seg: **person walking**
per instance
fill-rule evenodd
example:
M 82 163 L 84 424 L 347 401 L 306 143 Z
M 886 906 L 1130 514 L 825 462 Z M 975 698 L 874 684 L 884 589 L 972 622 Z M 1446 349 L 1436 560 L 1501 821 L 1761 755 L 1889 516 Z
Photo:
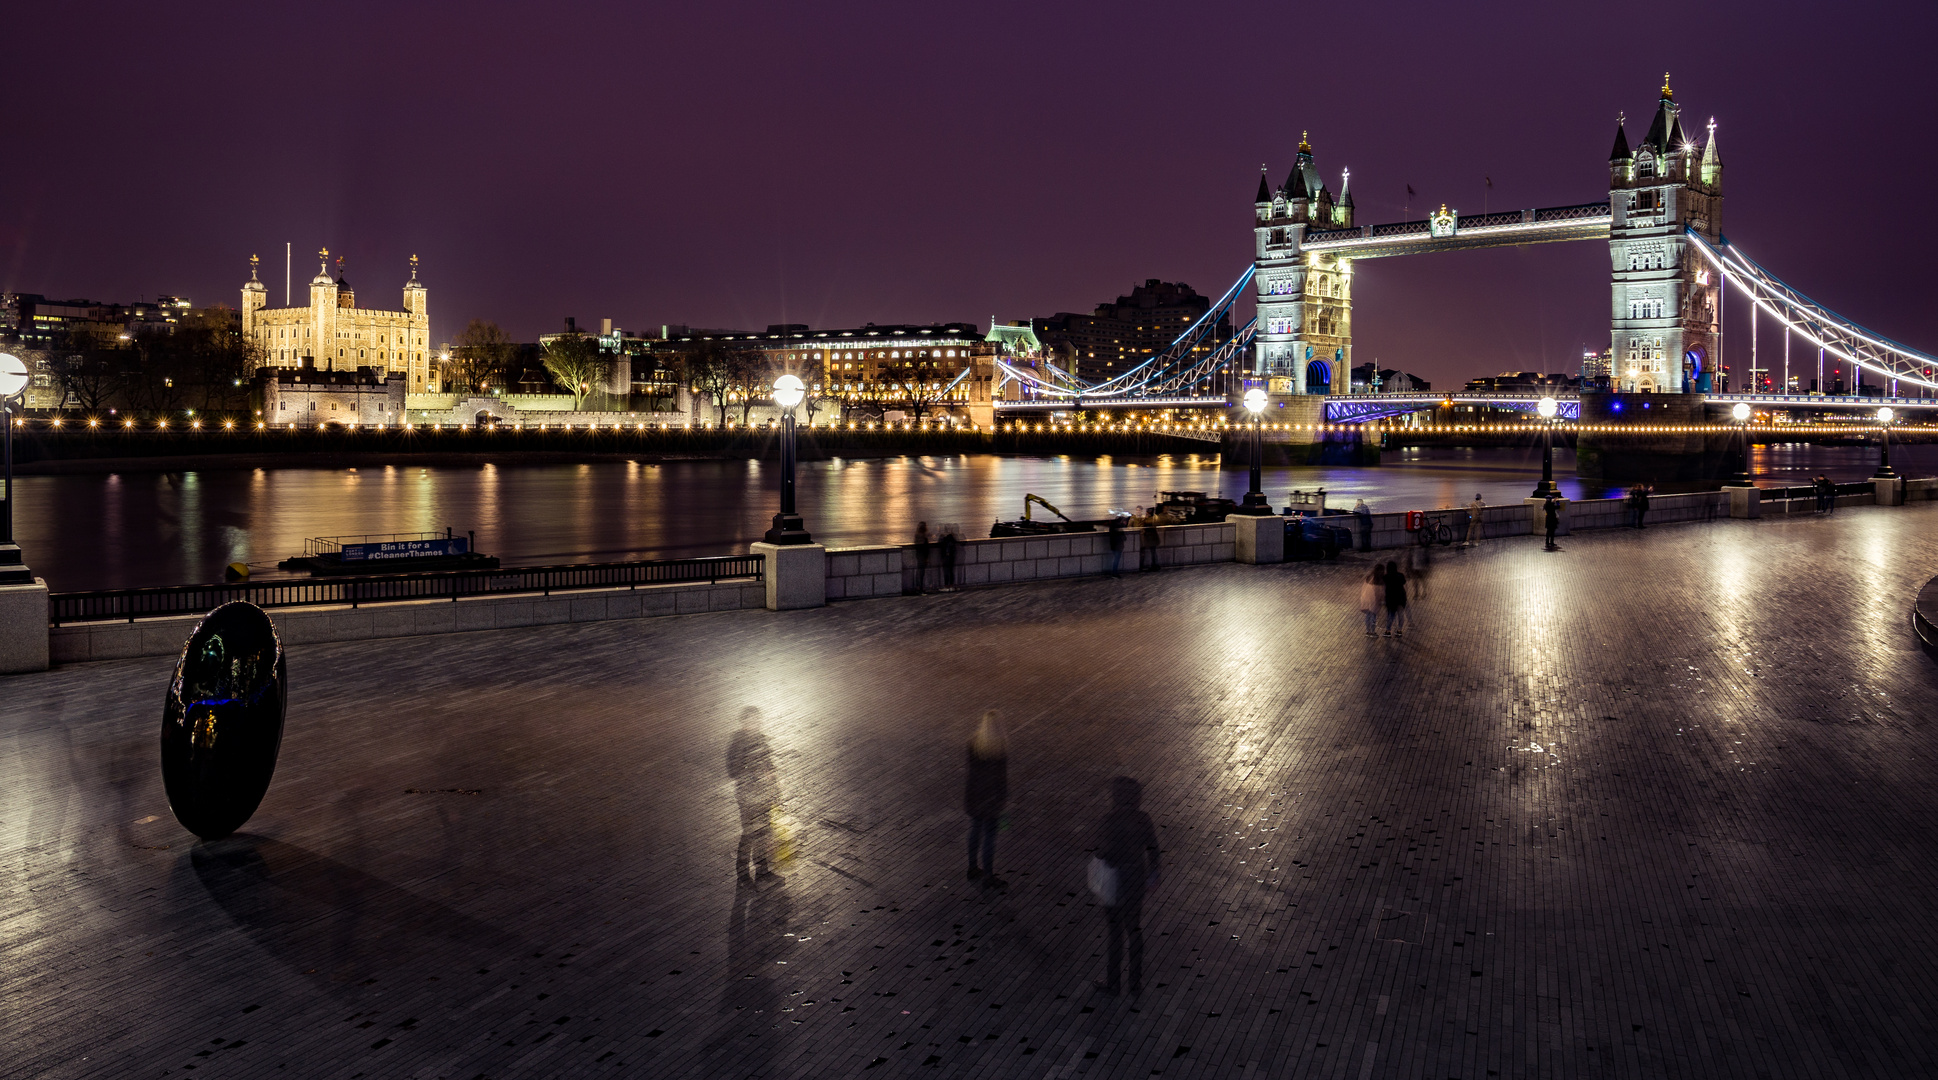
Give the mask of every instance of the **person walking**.
M 1141 539 L 1142 545 L 1140 556 L 1140 571 L 1157 572 L 1160 568 L 1158 553 L 1162 542 L 1155 508 L 1145 510 Z
M 1827 484 L 1825 475 L 1820 474 L 1812 478 L 1811 485 L 1813 490 L 1814 506 L 1813 514 L 1822 516 L 1827 510 L 1825 492 Z
M 1544 499 L 1544 518 L 1546 538 L 1545 550 L 1550 551 L 1558 550 L 1555 539 L 1559 523 L 1559 501 L 1557 497 L 1551 494 Z
M 1114 578 L 1121 577 L 1121 562 L 1126 541 L 1124 516 L 1113 512 L 1108 525 L 1108 542 L 1110 554 L 1109 565 L 1109 574 Z
M 1386 616 L 1384 632 L 1388 636 L 1403 636 L 1407 618 L 1407 602 L 1406 576 L 1397 562 L 1388 564 L 1383 585 Z
M 1467 505 L 1468 523 L 1468 528 L 1463 546 L 1472 546 L 1478 543 L 1483 536 L 1482 516 L 1486 506 L 1480 493 L 1476 493 L 1473 502 Z
M 726 761 L 728 774 L 734 781 L 742 832 L 737 850 L 735 874 L 738 885 L 751 887 L 782 878 L 769 867 L 773 854 L 773 813 L 779 802 L 777 775 L 770 744 L 762 729 L 762 714 L 758 708 L 749 706 L 742 713 L 739 729 L 730 740 Z
M 1120 776 L 1113 779 L 1111 789 L 1113 805 L 1098 826 L 1095 837 L 1096 862 L 1103 864 L 1101 877 L 1109 882 L 1108 896 L 1103 895 L 1107 917 L 1106 981 L 1094 985 L 1101 992 L 1115 996 L 1122 988 L 1121 965 L 1127 950 L 1129 990 L 1134 996 L 1142 991 L 1143 940 L 1141 930 L 1141 910 L 1147 893 L 1160 881 L 1160 851 L 1151 817 L 1140 809 L 1142 785 L 1133 778 Z M 1093 865 L 1093 885 L 1099 881 L 1098 867 Z
M 1630 527 L 1638 529 L 1644 528 L 1643 519 L 1646 509 L 1645 497 L 1642 491 L 1642 487 L 1639 483 L 1631 486 L 1626 497 L 1627 508 L 1630 518 Z
M 1370 508 L 1363 499 L 1357 500 L 1352 512 L 1356 519 L 1358 527 L 1358 550 L 1365 551 L 1371 551 L 1372 515 Z
M 1359 608 L 1363 615 L 1366 637 L 1376 637 L 1376 625 L 1379 612 L 1383 601 L 1386 564 L 1382 562 L 1375 565 L 1364 578 L 1360 587 Z
M 956 592 L 956 568 L 959 541 L 957 525 L 951 524 L 945 526 L 939 545 L 942 577 L 942 592 Z
M 926 521 L 919 522 L 912 542 L 916 559 L 916 573 L 913 594 L 920 594 L 926 592 L 926 575 L 931 549 L 931 540 Z
M 1416 600 L 1424 597 L 1424 586 L 1430 571 L 1433 557 L 1431 544 L 1414 544 L 1411 549 L 1409 555 L 1410 570 L 1408 575 L 1413 583 L 1413 595 Z
M 968 881 L 981 881 L 985 888 L 1005 889 L 1008 884 L 995 875 L 993 859 L 997 832 L 1007 797 L 1007 750 L 1005 736 L 998 711 L 990 710 L 983 714 L 968 745 L 965 797 L 965 809 L 971 820 L 968 843 Z

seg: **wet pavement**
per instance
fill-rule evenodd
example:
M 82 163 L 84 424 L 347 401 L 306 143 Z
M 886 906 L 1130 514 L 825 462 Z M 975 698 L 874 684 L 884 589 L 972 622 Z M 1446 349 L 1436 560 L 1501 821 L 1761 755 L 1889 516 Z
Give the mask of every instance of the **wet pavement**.
M 805 613 L 750 612 L 305 647 L 290 654 L 290 718 L 278 776 L 244 835 L 202 844 L 175 824 L 162 794 L 155 743 L 169 660 L 113 661 L 0 682 L 0 1077 L 1096 1076 L 1173 1077 L 1907 1076 L 1938 1070 L 1934 693 L 1938 673 L 1907 625 L 1912 598 L 1938 570 L 1938 505 L 1577 535 L 1552 554 L 1524 537 L 1438 558 L 1405 638 L 1365 638 L 1354 607 L 1364 562 L 1200 569 L 847 604 Z M 1144 899 L 1145 989 L 1138 998 L 1101 995 L 1106 917 L 1086 888 L 1085 866 L 1116 775 L 1139 778 L 1163 849 L 1163 876 Z M 744 706 L 765 710 L 784 818 L 782 878 L 749 889 L 732 877 L 741 824 L 726 752 Z M 983 707 L 1001 708 L 1010 723 L 1009 806 L 995 855 L 1005 892 L 965 879 L 964 742 Z

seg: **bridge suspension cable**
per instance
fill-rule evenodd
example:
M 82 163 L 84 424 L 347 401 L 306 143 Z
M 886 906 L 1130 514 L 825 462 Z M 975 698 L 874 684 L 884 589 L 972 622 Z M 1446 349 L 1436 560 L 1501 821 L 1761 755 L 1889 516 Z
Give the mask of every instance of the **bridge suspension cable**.
M 1208 310 L 1167 347 L 1128 370 L 1102 382 L 1089 383 L 1044 360 L 1031 367 L 998 360 L 1001 383 L 1020 382 L 1033 394 L 1064 399 L 1076 404 L 1088 401 L 1117 401 L 1177 394 L 1245 355 L 1256 335 L 1256 319 L 1251 320 L 1226 340 L 1213 344 L 1220 325 L 1228 318 L 1233 305 L 1255 274 L 1256 266 L 1247 266 L 1244 272 Z
M 1938 365 L 1938 357 L 1885 338 L 1835 313 L 1774 276 L 1722 236 L 1715 245 L 1691 229 L 1686 234 L 1716 270 L 1759 308 L 1790 330 L 1827 353 L 1887 378 L 1938 389 L 1928 372 Z

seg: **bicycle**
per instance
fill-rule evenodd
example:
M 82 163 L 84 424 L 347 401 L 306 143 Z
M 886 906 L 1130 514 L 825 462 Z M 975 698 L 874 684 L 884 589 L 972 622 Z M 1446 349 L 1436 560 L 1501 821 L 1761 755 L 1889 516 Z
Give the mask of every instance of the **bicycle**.
M 1415 542 L 1419 545 L 1425 547 L 1437 542 L 1444 546 L 1453 544 L 1454 533 L 1451 527 L 1445 523 L 1444 519 L 1429 515 L 1424 515 L 1420 528 L 1415 531 Z

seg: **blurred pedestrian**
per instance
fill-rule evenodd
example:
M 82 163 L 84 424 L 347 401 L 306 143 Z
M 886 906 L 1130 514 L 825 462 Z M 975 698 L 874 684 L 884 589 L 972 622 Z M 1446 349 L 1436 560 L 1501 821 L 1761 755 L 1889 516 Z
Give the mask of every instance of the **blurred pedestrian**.
M 1120 577 L 1122 557 L 1126 541 L 1124 516 L 1119 513 L 1113 513 L 1108 524 L 1108 542 L 1110 554 L 1109 565 L 1109 573 L 1113 578 Z
M 1372 512 L 1363 498 L 1356 501 L 1352 513 L 1355 517 L 1358 529 L 1358 551 L 1371 551 L 1372 529 Z
M 1423 598 L 1424 587 L 1431 568 L 1432 560 L 1432 545 L 1428 543 L 1412 545 L 1409 555 L 1410 568 L 1409 576 L 1413 584 L 1413 594 L 1415 599 Z
M 968 745 L 965 809 L 971 820 L 968 843 L 968 880 L 981 880 L 985 888 L 1006 888 L 1006 883 L 995 875 L 993 860 L 997 833 L 1007 797 L 1007 746 L 998 711 L 990 710 L 983 714 Z
M 1407 618 L 1407 602 L 1406 577 L 1398 562 L 1388 564 L 1383 585 L 1386 616 L 1384 632 L 1388 636 L 1403 636 Z
M 942 592 L 956 592 L 956 567 L 959 541 L 957 525 L 950 524 L 945 526 L 939 545 L 942 577 Z
M 1098 990 L 1115 996 L 1122 988 L 1121 967 L 1127 944 L 1130 993 L 1141 994 L 1143 950 L 1141 911 L 1147 892 L 1160 881 L 1160 850 L 1151 818 L 1140 809 L 1142 790 L 1137 780 L 1119 775 L 1111 783 L 1113 806 L 1097 827 L 1091 882 L 1107 912 L 1106 981 L 1095 984 Z
M 1158 552 L 1161 546 L 1161 537 L 1159 529 L 1159 520 L 1154 507 L 1146 510 L 1141 538 L 1142 542 L 1140 554 L 1140 571 L 1157 572 L 1160 568 Z
M 759 708 L 750 706 L 743 711 L 739 729 L 731 739 L 727 753 L 727 772 L 734 781 L 742 831 L 736 857 L 735 877 L 740 885 L 753 886 L 769 880 L 781 880 L 769 865 L 773 855 L 773 816 L 779 804 L 778 779 L 769 741 L 762 729 L 762 716 Z
M 1483 537 L 1482 517 L 1486 506 L 1480 493 L 1476 493 L 1473 502 L 1467 505 L 1468 521 L 1468 527 L 1464 543 L 1467 547 L 1477 544 Z
M 1641 484 L 1637 483 L 1629 489 L 1626 500 L 1630 519 L 1631 527 L 1638 529 L 1645 528 L 1644 519 L 1647 509 L 1647 497 Z
M 1376 623 L 1383 599 L 1386 570 L 1386 563 L 1382 562 L 1374 565 L 1363 580 L 1360 588 L 1359 607 L 1363 616 L 1366 636 L 1376 636 Z
M 926 576 L 931 550 L 931 539 L 926 521 L 922 521 L 918 525 L 912 542 L 916 560 L 916 571 L 914 587 L 914 594 L 926 593 Z
M 1559 523 L 1559 499 L 1550 493 L 1544 500 L 1544 518 L 1546 538 L 1545 549 L 1551 551 L 1558 549 L 1555 540 Z

